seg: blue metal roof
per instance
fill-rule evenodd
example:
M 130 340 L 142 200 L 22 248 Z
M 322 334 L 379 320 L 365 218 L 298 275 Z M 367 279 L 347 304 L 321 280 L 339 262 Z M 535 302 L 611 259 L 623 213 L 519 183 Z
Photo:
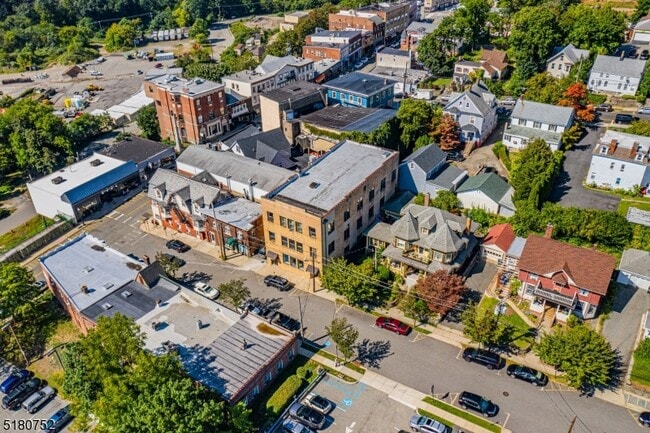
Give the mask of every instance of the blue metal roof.
M 77 203 L 105 189 L 130 176 L 138 173 L 138 166 L 132 161 L 128 161 L 112 170 L 97 177 L 68 191 L 62 196 L 62 200 L 71 204 Z

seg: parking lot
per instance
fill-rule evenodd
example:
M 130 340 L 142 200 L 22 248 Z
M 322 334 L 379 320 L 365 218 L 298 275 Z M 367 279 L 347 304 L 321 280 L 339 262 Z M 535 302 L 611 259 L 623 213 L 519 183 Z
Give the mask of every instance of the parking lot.
M 41 431 L 42 424 L 46 422 L 54 413 L 69 404 L 57 396 L 49 402 L 34 414 L 30 414 L 22 409 L 14 411 L 6 410 L 0 407 L 0 432 L 12 432 L 12 433 L 24 431 Z M 0 359 L 0 384 L 10 374 L 10 366 L 4 363 Z M 60 431 L 62 432 L 69 432 L 69 424 Z

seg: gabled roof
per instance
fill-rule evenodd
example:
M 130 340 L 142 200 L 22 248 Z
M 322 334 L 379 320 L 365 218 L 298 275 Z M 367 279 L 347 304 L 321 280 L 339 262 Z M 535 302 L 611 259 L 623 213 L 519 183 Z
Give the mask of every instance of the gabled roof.
M 466 179 L 458 188 L 456 192 L 458 194 L 474 191 L 481 191 L 492 200 L 497 203 L 503 198 L 510 188 L 507 182 L 495 173 L 483 173 Z
M 164 169 L 158 169 L 149 181 L 148 197 L 154 200 L 166 202 L 178 195 L 184 201 L 192 200 L 191 201 L 201 206 L 206 206 L 211 205 L 220 199 L 224 198 L 223 194 L 219 188 L 209 184 L 183 176 L 173 171 Z M 162 194 L 162 200 L 156 196 L 156 190 L 160 190 Z
M 296 162 L 291 159 L 291 145 L 280 127 L 272 130 L 260 133 L 252 136 L 239 139 L 235 142 L 239 147 L 244 156 L 275 165 L 284 168 L 291 169 L 297 166 Z
M 641 18 L 634 26 L 634 30 L 642 30 L 646 31 L 650 30 L 650 15 Z
M 620 271 L 624 271 L 641 276 L 650 277 L 650 252 L 636 249 L 628 249 L 623 251 L 619 267 Z
M 446 152 L 442 151 L 436 143 L 432 143 L 417 150 L 403 160 L 402 164 L 407 164 L 412 161 L 422 169 L 425 173 L 429 173 L 431 170 L 442 162 L 446 160 L 447 154 Z
M 462 98 L 465 97 L 470 101 L 483 116 L 487 116 L 491 112 L 496 110 L 496 96 L 490 92 L 482 81 L 478 83 L 474 84 L 469 91 L 461 93 L 456 93 L 452 94 L 448 103 L 444 108 L 443 111 L 451 111 L 452 108 L 456 108 L 460 112 L 464 112 L 464 108 L 458 106 L 457 102 Z
M 615 56 L 598 55 L 592 68 L 591 73 L 598 72 L 598 73 L 615 74 L 621 76 L 640 78 L 643 74 L 646 64 L 646 60 L 635 59 L 627 57 L 622 58 Z
M 498 50 L 494 49 L 487 49 L 483 48 L 481 60 L 486 64 L 500 71 L 502 71 L 508 67 L 507 61 L 507 55 L 505 51 Z
M 507 223 L 501 223 L 503 224 L 498 224 L 492 227 L 483 241 L 483 245 L 494 245 L 504 252 L 508 251 L 515 238 L 516 237 L 511 225 Z
M 467 175 L 467 171 L 450 164 L 445 164 L 442 169 L 437 172 L 429 179 L 426 182 L 432 185 L 449 190 L 450 190 L 460 183 Z
M 409 241 L 414 241 L 419 239 L 417 224 L 416 218 L 412 215 L 410 211 L 407 211 L 406 214 L 395 223 L 391 227 L 391 232 L 397 237 L 404 240 Z
M 569 44 L 564 47 L 555 47 L 552 55 L 547 61 L 547 63 L 553 60 L 562 55 L 564 55 L 573 63 L 578 63 L 581 59 L 585 59 L 589 57 L 589 50 L 581 49 L 577 49 L 573 44 Z
M 519 269 L 536 274 L 550 276 L 561 270 L 565 272 L 577 286 L 603 296 L 606 295 L 616 262 L 615 258 L 599 251 L 575 246 L 551 239 L 536 235 L 529 235 L 519 262 Z
M 574 110 L 572 107 L 555 106 L 554 105 L 518 99 L 511 115 L 511 118 L 525 119 L 555 125 L 568 125 L 572 118 Z

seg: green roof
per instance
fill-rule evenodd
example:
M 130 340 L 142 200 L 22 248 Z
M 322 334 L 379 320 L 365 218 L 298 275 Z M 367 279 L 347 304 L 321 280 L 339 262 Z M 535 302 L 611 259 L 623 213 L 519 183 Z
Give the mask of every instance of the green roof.
M 480 174 L 472 177 L 468 177 L 459 187 L 456 192 L 458 194 L 471 191 L 478 190 L 482 191 L 486 195 L 495 202 L 498 203 L 506 193 L 510 187 L 509 184 L 495 173 L 488 173 L 486 174 Z

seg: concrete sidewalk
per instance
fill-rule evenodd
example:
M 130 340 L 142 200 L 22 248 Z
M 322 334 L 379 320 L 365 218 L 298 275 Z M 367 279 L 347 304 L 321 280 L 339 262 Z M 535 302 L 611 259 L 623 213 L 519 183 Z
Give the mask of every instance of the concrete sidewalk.
M 366 370 L 365 374 L 361 374 L 345 366 L 336 366 L 334 361 L 303 348 L 299 348 L 299 353 L 304 356 L 312 359 L 324 365 L 386 394 L 390 398 L 414 410 L 421 409 L 447 420 L 466 432 L 481 433 L 490 433 L 490 431 L 482 427 L 472 423 L 460 417 L 424 402 L 423 400 L 427 395 L 416 390 L 403 385 L 369 370 Z M 503 428 L 502 433 L 510 433 L 510 430 Z

